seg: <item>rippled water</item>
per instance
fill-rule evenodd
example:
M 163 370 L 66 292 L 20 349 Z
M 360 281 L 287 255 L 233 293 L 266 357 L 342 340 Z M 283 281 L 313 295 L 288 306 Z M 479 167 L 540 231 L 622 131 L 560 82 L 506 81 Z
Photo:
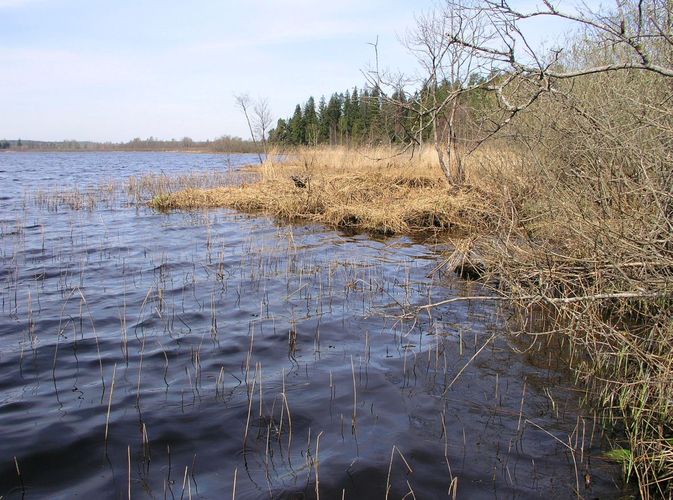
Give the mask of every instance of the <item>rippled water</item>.
M 579 394 L 555 364 L 559 358 L 553 350 L 516 352 L 523 345 L 507 333 L 505 317 L 490 303 L 455 302 L 412 320 L 400 318 L 402 309 L 446 298 L 485 294 L 478 286 L 436 269 L 440 261 L 435 248 L 400 237 L 377 242 L 363 235 L 349 236 L 314 226 L 278 225 L 266 218 L 246 216 L 228 210 L 162 214 L 120 197 L 80 209 L 61 203 L 47 203 L 35 193 L 65 188 L 81 189 L 147 172 L 228 171 L 254 157 L 157 153 L 25 154 L 0 154 L 0 281 L 2 300 L 0 332 L 0 498 L 92 498 L 156 497 L 161 498 L 385 498 L 526 498 L 582 496 L 608 498 L 620 493 L 614 483 L 619 471 L 600 460 L 601 431 L 578 407 Z

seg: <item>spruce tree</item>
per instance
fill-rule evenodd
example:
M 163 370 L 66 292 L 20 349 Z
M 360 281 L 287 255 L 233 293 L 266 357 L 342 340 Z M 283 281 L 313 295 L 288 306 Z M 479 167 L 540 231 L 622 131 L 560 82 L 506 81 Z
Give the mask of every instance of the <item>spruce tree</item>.
M 375 87 L 372 91 L 367 103 L 368 113 L 368 137 L 371 143 L 380 143 L 383 139 L 383 123 L 381 119 L 381 97 L 379 89 Z
M 316 112 L 314 99 L 311 95 L 305 105 L 303 114 L 304 130 L 304 140 L 306 144 L 314 146 L 318 144 L 318 120 Z
M 349 122 L 350 120 L 349 127 L 353 144 L 357 145 L 361 143 L 366 132 L 361 107 L 361 99 L 357 87 L 354 87 L 351 97 L 350 113 Z
M 318 137 L 318 143 L 323 144 L 329 143 L 330 135 L 330 126 L 328 109 L 325 97 L 321 96 L 319 103 L 318 110 L 318 126 L 319 130 Z
M 339 125 L 342 115 L 341 100 L 339 95 L 335 93 L 331 97 L 328 104 L 326 114 L 327 112 L 327 117 L 329 132 L 329 143 L 332 145 L 336 145 L 339 137 Z
M 280 144 L 285 144 L 289 143 L 289 131 L 287 121 L 281 118 L 277 122 L 276 128 L 269 131 L 269 142 Z
M 342 95 L 340 95 L 342 103 L 342 118 L 339 125 L 340 131 L 340 143 L 343 144 L 345 140 L 347 144 L 350 142 L 351 128 L 352 121 L 351 112 L 351 100 L 350 91 L 348 90 Z
M 301 106 L 297 103 L 294 113 L 292 117 L 289 121 L 289 140 L 290 144 L 295 145 L 300 145 L 305 144 L 304 137 L 305 139 L 304 123 Z

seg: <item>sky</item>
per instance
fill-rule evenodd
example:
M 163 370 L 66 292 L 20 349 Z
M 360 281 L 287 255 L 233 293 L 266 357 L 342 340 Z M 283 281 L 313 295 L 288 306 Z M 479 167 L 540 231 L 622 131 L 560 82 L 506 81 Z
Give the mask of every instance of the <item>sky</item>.
M 377 38 L 382 67 L 413 73 L 413 59 L 399 41 L 414 22 L 414 16 L 433 7 L 435 0 L 339 0 L 331 3 L 312 0 L 144 0 L 0 0 L 0 139 L 127 141 L 136 137 L 212 139 L 226 134 L 243 137 L 248 135 L 244 117 L 235 104 L 234 95 L 248 93 L 252 99 L 267 99 L 274 119 L 291 115 L 297 103 L 365 84 L 363 73 L 375 62 L 372 44 Z M 533 29 L 537 38 L 562 36 L 563 27 L 540 25 Z M 534 4 L 534 0 L 523 0 L 512 4 Z

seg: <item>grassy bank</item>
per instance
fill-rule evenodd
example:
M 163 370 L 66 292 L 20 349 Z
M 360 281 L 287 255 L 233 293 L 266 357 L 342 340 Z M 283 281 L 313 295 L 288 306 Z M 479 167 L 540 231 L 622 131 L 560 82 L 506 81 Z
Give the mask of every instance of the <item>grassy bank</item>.
M 394 155 L 388 150 L 305 149 L 283 162 L 270 161 L 256 169 L 256 180 L 237 185 L 157 193 L 150 204 L 159 210 L 222 207 L 272 215 L 287 220 L 301 220 L 381 234 L 407 234 L 430 231 L 458 243 L 463 255 L 478 255 L 488 271 L 483 279 L 497 278 L 498 292 L 510 299 L 520 315 L 522 335 L 533 334 L 530 341 L 543 342 L 546 336 L 562 334 L 574 352 L 570 361 L 579 383 L 588 388 L 587 397 L 601 415 L 611 437 L 614 458 L 623 462 L 628 478 L 637 481 L 642 497 L 670 495 L 673 472 L 673 327 L 671 319 L 673 258 L 670 252 L 671 234 L 666 225 L 668 213 L 652 171 L 609 179 L 567 175 L 566 159 L 549 150 L 539 155 L 494 146 L 466 158 L 467 183 L 459 188 L 446 185 L 432 151 Z M 457 254 L 446 260 L 455 266 Z
M 495 185 L 483 181 L 488 177 L 486 166 L 492 169 L 496 161 L 501 175 L 507 169 L 513 176 L 515 169 L 508 167 L 514 159 L 513 155 L 483 154 L 471 159 L 474 183 L 449 190 L 437 166 L 434 152 L 426 150 L 413 156 L 388 149 L 350 150 L 346 148 L 322 148 L 318 149 L 304 149 L 286 161 L 269 160 L 263 165 L 249 169 L 258 174 L 255 182 L 204 189 L 185 189 L 174 192 L 163 192 L 155 196 L 150 204 L 160 210 L 225 207 L 251 212 L 261 212 L 287 220 L 302 220 L 325 224 L 329 226 L 386 235 L 426 232 L 457 232 L 468 233 L 485 228 L 492 222 L 492 211 L 483 201 L 494 198 L 487 193 Z

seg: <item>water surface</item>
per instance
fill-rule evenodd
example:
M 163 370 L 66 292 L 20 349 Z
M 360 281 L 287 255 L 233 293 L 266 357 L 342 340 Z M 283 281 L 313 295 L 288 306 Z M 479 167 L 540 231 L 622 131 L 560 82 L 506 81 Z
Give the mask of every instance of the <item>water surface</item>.
M 617 470 L 601 460 L 601 431 L 579 405 L 580 395 L 558 364 L 554 348 L 521 352 L 527 342 L 508 333 L 506 315 L 489 302 L 455 302 L 413 318 L 401 317 L 404 310 L 436 300 L 487 293 L 476 284 L 442 271 L 437 247 L 401 238 L 374 240 L 364 235 L 350 236 L 315 226 L 289 225 L 230 211 L 156 213 L 118 189 L 130 177 L 152 172 L 170 176 L 192 172 L 225 172 L 254 160 L 254 156 L 157 153 L 29 153 L 0 155 L 0 282 L 2 302 L 0 326 L 0 496 L 7 498 L 125 498 L 129 496 L 153 498 L 329 498 L 468 498 L 615 497 Z M 55 192 L 74 189 L 88 201 L 79 205 Z

